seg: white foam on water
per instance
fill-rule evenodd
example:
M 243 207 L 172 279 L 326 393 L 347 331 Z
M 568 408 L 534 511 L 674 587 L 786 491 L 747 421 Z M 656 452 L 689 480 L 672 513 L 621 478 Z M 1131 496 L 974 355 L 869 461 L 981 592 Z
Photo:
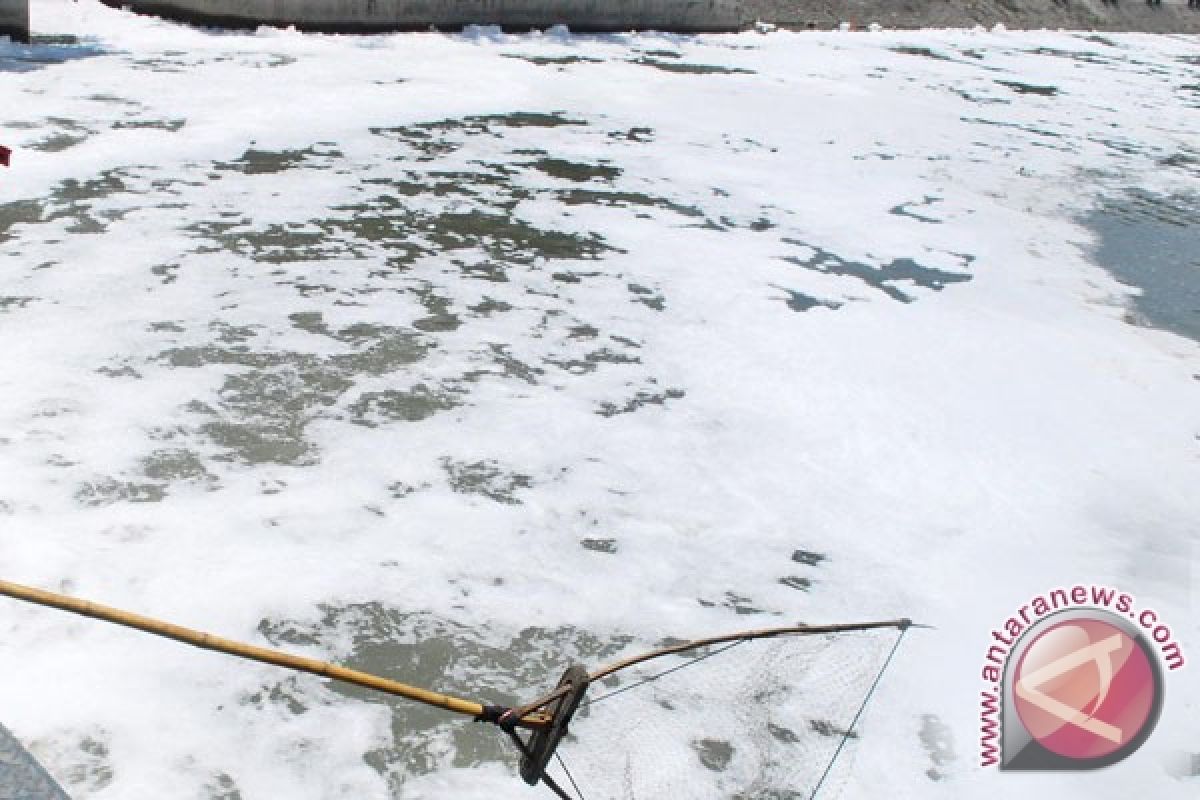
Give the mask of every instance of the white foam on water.
M 1073 220 L 1105 191 L 1136 185 L 1155 192 L 1194 190 L 1195 175 L 1159 163 L 1194 146 L 1200 122 L 1183 94 L 1200 48 L 1194 37 L 947 31 L 704 36 L 463 33 L 358 37 L 198 30 L 89 4 L 40 3 L 37 30 L 77 35 L 104 54 L 0 78 L 0 136 L 16 153 L 0 184 L 6 230 L 0 312 L 0 563 L 5 577 L 263 644 L 270 622 L 310 625 L 319 635 L 280 644 L 325 659 L 355 658 L 362 642 L 326 613 L 367 604 L 429 617 L 477 647 L 507 648 L 526 628 L 586 630 L 622 653 L 663 639 L 760 625 L 908 616 L 937 627 L 911 633 L 864 721 L 841 796 L 990 798 L 1019 791 L 1067 797 L 1194 796 L 1195 782 L 1170 776 L 1166 760 L 1195 749 L 1197 686 L 1188 669 L 1170 675 L 1160 730 L 1122 766 L 1091 774 L 1002 775 L 976 767 L 978 674 L 991 630 L 1034 594 L 1083 581 L 1122 586 L 1159 611 L 1189 655 L 1200 639 L 1183 561 L 1195 560 L 1199 357 L 1195 343 L 1122 321 L 1132 291 L 1089 262 L 1090 234 Z M 10 602 L 0 612 L 3 722 L 31 745 L 76 798 L 527 796 L 506 763 L 455 763 L 455 720 L 427 731 L 430 770 L 373 769 L 363 757 L 395 747 L 390 707 L 334 692 L 320 682 Z M 520 676 L 459 663 L 446 676 L 530 695 L 555 682 L 561 660 L 536 649 Z M 917 732 L 931 714 L 951 731 L 953 758 L 934 765 Z M 502 226 L 489 238 L 454 238 L 449 217 L 475 212 Z M 381 196 L 410 214 L 373 233 L 354 224 L 382 219 Z M 689 781 L 713 779 L 699 762 L 677 764 Z M 792 560 L 797 549 L 828 556 L 814 567 Z M 505 280 L 479 277 L 500 263 Z

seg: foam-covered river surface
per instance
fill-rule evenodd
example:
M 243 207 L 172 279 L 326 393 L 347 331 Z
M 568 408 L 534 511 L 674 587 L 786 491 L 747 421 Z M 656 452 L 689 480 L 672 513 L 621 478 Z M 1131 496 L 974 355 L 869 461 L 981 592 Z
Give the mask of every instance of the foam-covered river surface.
M 1200 517 L 1197 182 L 1200 177 L 1200 42 L 1188 37 L 981 32 L 701 36 L 465 33 L 354 37 L 209 32 L 58 0 L 41 4 L 32 47 L 0 42 L 0 140 L 15 151 L 0 183 L 0 576 L 487 701 L 513 702 L 547 689 L 570 661 L 597 665 L 669 638 L 789 623 L 910 616 L 938 627 L 911 634 L 856 735 L 838 790 L 843 797 L 999 797 L 1021 781 L 977 767 L 979 670 L 990 630 L 1035 593 L 1081 581 L 1120 586 L 1160 612 L 1184 647 L 1200 653 L 1197 522 Z M 0 608 L 0 708 L 8 725 L 76 798 L 526 797 L 504 737 L 442 713 L 7 601 Z M 1108 773 L 1035 775 L 1039 796 L 1190 798 L 1196 789 L 1198 683 L 1172 674 L 1160 728 L 1137 756 Z M 740 744 L 693 730 L 672 766 L 697 796 L 732 796 L 723 776 Z M 824 765 L 814 762 L 755 796 L 806 797 Z M 834 742 L 838 721 L 815 716 L 800 724 Z

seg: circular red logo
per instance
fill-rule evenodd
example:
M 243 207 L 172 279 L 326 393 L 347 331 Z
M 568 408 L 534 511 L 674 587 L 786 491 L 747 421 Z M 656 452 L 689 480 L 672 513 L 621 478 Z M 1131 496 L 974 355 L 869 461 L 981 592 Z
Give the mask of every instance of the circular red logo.
M 1150 658 L 1141 643 L 1123 630 L 1103 620 L 1078 618 L 1056 624 L 1041 632 L 1023 653 L 1013 675 L 1013 700 L 1018 716 L 1030 736 L 1051 752 L 1067 758 L 1081 760 L 1103 758 L 1134 742 L 1146 727 L 1155 723 L 1158 685 Z

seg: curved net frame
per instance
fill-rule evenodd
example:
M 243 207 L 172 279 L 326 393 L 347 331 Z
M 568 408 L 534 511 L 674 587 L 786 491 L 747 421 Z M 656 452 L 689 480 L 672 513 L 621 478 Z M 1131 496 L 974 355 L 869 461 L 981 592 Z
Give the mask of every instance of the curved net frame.
M 547 773 L 585 799 L 644 800 L 666 797 L 685 797 L 703 800 L 807 800 L 820 788 L 821 799 L 835 797 L 847 781 L 861 732 L 854 724 L 901 633 L 895 630 L 880 630 L 742 641 L 648 662 L 591 685 L 558 751 L 563 761 L 550 767 Z

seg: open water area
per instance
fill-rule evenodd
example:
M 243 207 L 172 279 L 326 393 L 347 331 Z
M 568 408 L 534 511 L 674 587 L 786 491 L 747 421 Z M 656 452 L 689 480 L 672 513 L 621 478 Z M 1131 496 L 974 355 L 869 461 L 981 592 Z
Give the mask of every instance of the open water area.
M 1200 39 L 1185 36 L 984 30 L 710 35 L 463 32 L 353 37 L 194 29 L 82 2 L 41 2 L 31 46 L 0 42 L 0 142 L 15 150 L 0 190 L 0 576 L 488 702 L 512 703 L 547 691 L 570 662 L 596 666 L 676 638 L 787 624 L 909 617 L 936 627 L 909 632 L 822 798 L 1195 797 L 1200 733 L 1194 665 L 1170 675 L 1160 727 L 1136 755 L 1111 771 L 1016 776 L 978 767 L 979 671 L 993 629 L 1032 595 L 1080 582 L 1119 586 L 1162 615 L 1187 654 L 1200 653 L 1200 200 Z M 505 736 L 443 713 L 6 600 L 0 606 L 1 719 L 76 799 L 530 797 Z M 563 748 L 586 797 L 808 797 L 891 640 L 826 643 L 801 665 L 767 653 L 685 710 L 636 691 L 604 702 Z M 610 735 L 592 764 L 584 732 L 634 718 L 663 733 L 650 741 Z M 780 710 L 758 737 L 737 737 L 732 702 Z

